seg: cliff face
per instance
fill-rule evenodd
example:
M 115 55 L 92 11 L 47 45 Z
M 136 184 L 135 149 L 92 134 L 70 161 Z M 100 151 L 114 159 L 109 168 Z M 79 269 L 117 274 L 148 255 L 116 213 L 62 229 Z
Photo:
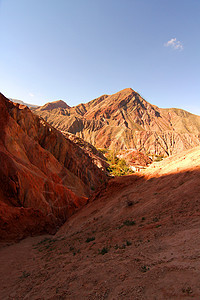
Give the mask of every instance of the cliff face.
M 61 107 L 51 110 L 45 110 L 41 107 L 36 109 L 33 109 L 35 113 L 40 115 L 52 125 L 60 130 L 69 132 L 77 135 L 98 148 L 121 149 L 126 149 L 133 148 L 147 153 L 169 155 L 177 153 L 180 151 L 200 145 L 200 117 L 179 109 L 162 109 L 147 102 L 137 93 L 131 89 L 125 89 L 113 95 L 104 95 L 85 104 L 81 104 L 75 107 L 64 109 Z
M 53 232 L 76 210 L 87 202 L 87 198 L 93 190 L 107 180 L 106 176 L 103 171 L 96 166 L 90 157 L 84 151 L 39 117 L 35 115 L 25 106 L 13 103 L 0 94 L 0 124 L 1 128 L 0 135 L 0 235 L 1 239 L 8 239 L 21 238 L 28 235 L 44 232 L 46 231 Z

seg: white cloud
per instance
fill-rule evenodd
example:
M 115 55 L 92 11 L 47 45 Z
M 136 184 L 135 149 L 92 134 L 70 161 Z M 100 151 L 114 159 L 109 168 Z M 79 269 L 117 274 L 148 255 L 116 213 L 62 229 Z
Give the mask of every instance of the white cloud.
M 179 40 L 178 42 L 176 38 L 172 38 L 172 39 L 168 41 L 168 42 L 163 45 L 166 47 L 170 47 L 174 49 L 175 50 L 183 50 L 183 45 Z
M 34 97 L 34 94 L 30 93 L 29 94 L 30 97 Z

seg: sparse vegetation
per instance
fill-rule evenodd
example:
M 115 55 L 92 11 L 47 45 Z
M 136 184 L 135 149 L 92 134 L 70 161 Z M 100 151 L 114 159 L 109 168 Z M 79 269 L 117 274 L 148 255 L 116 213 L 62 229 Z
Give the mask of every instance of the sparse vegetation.
M 74 256 L 79 253 L 81 252 L 79 248 L 77 251 L 74 247 L 70 246 L 69 251 L 72 252 L 73 256 Z
M 128 208 L 129 207 L 133 206 L 133 201 L 128 200 L 127 203 Z
M 142 268 L 140 269 L 142 273 L 143 271 L 144 273 L 148 271 L 149 269 L 150 268 L 145 265 L 144 265 L 140 267 Z
M 54 243 L 58 240 L 56 239 L 49 238 L 45 238 L 39 242 L 36 245 L 35 243 L 34 249 L 36 249 L 40 252 L 44 251 L 45 250 L 51 251 L 55 249 Z
M 99 149 L 101 148 L 97 149 L 99 151 L 103 154 L 106 154 L 108 151 L 108 149 L 104 148 Z
M 134 220 L 126 220 L 122 223 L 126 226 L 132 226 L 136 224 Z
M 127 240 L 126 243 L 127 246 L 131 246 L 132 244 L 133 243 Z
M 124 227 L 125 226 L 132 226 L 136 224 L 137 223 L 133 220 L 126 220 L 123 222 L 124 223 L 116 227 L 116 229 L 120 229 Z
M 95 240 L 95 237 L 90 237 L 86 239 L 87 244 L 88 243 Z
M 162 155 L 155 155 L 151 158 L 153 158 L 153 161 L 158 162 L 163 160 L 164 158 L 164 156 Z
M 45 244 L 48 242 L 51 242 L 53 240 L 50 238 L 44 238 L 44 239 L 37 243 L 37 246 Z
M 157 224 L 159 225 L 156 225 L 156 229 L 157 228 L 161 227 L 161 224 Z
M 159 220 L 159 218 L 158 217 L 154 217 L 153 220 L 153 222 L 158 222 Z
M 21 279 L 26 278 L 30 276 L 30 273 L 25 271 L 23 271 L 22 275 L 20 277 Z
M 120 249 L 125 249 L 127 245 L 128 246 L 131 246 L 132 244 L 133 243 L 127 240 L 125 244 L 124 242 L 120 247 L 117 243 L 114 247 L 115 250 Z
M 104 247 L 100 250 L 99 249 L 99 254 L 104 255 L 107 253 L 108 253 L 108 248 Z
M 189 286 L 185 288 L 182 288 L 182 292 L 188 295 L 192 294 L 193 292 L 191 287 Z
M 129 175 L 134 173 L 129 167 L 124 159 L 120 159 L 115 155 L 114 154 L 114 159 L 112 156 L 108 158 L 107 157 L 108 162 L 110 165 L 108 169 L 107 169 L 111 175 L 116 176 Z
M 116 176 L 129 175 L 133 173 L 134 173 L 129 167 L 124 159 L 121 159 L 117 157 L 117 152 L 115 151 L 110 150 L 106 149 L 100 149 L 100 150 L 105 156 L 110 166 L 107 169 L 107 170 L 112 176 Z

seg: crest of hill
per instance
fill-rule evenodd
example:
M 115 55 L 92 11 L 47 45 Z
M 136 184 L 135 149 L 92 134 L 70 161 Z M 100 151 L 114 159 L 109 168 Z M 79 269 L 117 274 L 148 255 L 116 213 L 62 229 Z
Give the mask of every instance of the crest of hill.
M 49 102 L 42 106 L 37 109 L 40 111 L 52 111 L 52 110 L 61 108 L 64 109 L 69 109 L 70 107 L 70 106 L 66 104 L 63 100 L 56 100 L 58 101 Z
M 190 172 L 194 170 L 199 169 L 200 163 L 200 146 L 187 150 L 175 155 L 173 155 L 159 162 L 155 162 L 144 171 L 144 175 L 145 174 L 151 177 L 158 177 L 160 176 L 172 174 L 184 172 Z

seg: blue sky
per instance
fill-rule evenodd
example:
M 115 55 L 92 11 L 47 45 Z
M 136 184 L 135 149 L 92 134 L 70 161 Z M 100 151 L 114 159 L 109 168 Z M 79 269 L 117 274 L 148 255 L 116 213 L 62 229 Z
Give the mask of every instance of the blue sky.
M 1 92 L 6 96 L 22 100 L 29 103 L 41 105 L 47 102 L 62 99 L 72 106 L 91 100 L 103 94 L 112 94 L 122 89 L 130 87 L 140 93 L 147 101 L 160 107 L 179 107 L 200 115 L 200 0 L 72 0 L 0 0 L 0 80 Z

